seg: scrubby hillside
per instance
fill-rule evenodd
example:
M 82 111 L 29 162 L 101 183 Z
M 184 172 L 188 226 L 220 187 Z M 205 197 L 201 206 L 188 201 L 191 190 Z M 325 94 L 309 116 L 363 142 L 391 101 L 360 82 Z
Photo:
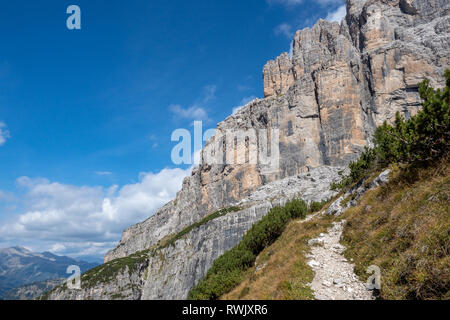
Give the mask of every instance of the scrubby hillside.
M 42 281 L 27 285 L 18 287 L 7 292 L 3 294 L 2 299 L 5 300 L 32 300 L 39 297 L 44 293 L 50 290 L 59 285 L 65 281 L 65 279 L 53 279 L 51 280 Z
M 450 123 L 450 70 L 445 72 L 446 86 L 443 90 L 430 88 L 428 80 L 419 84 L 420 95 L 423 100 L 423 108 L 414 116 L 406 120 L 397 114 L 394 124 L 385 123 L 375 131 L 372 148 L 367 148 L 358 160 L 350 163 L 349 174 L 343 177 L 340 183 L 333 184 L 342 191 L 322 212 L 306 222 L 299 220 L 293 221 L 275 243 L 265 248 L 257 258 L 254 266 L 246 270 L 246 275 L 238 286 L 221 298 L 230 299 L 265 299 L 356 298 L 353 268 L 338 275 L 333 274 L 337 264 L 351 261 L 355 266 L 354 272 L 363 281 L 367 280 L 369 267 L 374 266 L 380 270 L 381 287 L 374 291 L 374 297 L 385 299 L 450 299 L 450 211 L 449 200 L 450 192 L 449 145 Z M 331 236 L 339 236 L 336 244 L 331 248 L 327 242 Z M 324 246 L 319 255 L 313 246 Z M 325 230 L 332 222 L 334 227 L 325 234 Z M 354 295 L 343 295 L 343 290 Z M 343 232 L 338 228 L 344 224 Z M 339 256 L 342 251 L 346 258 Z
M 215 299 L 225 294 L 245 279 L 246 271 L 263 258 L 257 256 L 273 243 L 289 221 L 305 215 L 304 208 L 294 212 L 284 205 L 295 197 L 309 204 L 313 201 L 319 202 L 341 193 L 326 211 L 332 214 L 342 213 L 350 205 L 357 205 L 363 193 L 385 181 L 388 174 L 383 170 L 395 162 L 410 164 L 415 161 L 436 162 L 448 147 L 448 88 L 446 100 L 431 88 L 445 87 L 444 69 L 450 65 L 449 4 L 447 0 L 346 0 L 347 15 L 340 23 L 320 20 L 311 28 L 298 31 L 293 40 L 292 55 L 285 53 L 267 63 L 263 70 L 264 98 L 254 100 L 220 123 L 200 154 L 202 161 L 184 181 L 182 188 L 175 198 L 146 220 L 125 230 L 118 245 L 105 256 L 105 264 L 82 276 L 82 290 L 74 291 L 60 286 L 45 296 L 50 299 L 186 299 Z M 298 225 L 288 224 L 286 231 L 292 230 L 292 237 L 284 238 L 297 254 L 278 258 L 278 269 L 290 268 L 286 261 L 295 266 L 295 272 L 303 272 L 301 252 L 308 250 L 296 236 L 313 236 L 320 230 L 317 242 L 325 244 L 324 248 L 337 254 L 336 259 L 344 260 L 339 248 L 328 247 L 343 230 L 335 224 L 329 234 L 326 220 L 312 220 Z M 274 274 L 271 282 L 285 281 L 286 293 L 266 296 L 291 298 L 312 297 L 307 285 L 308 278 L 296 283 L 290 276 Z M 270 155 L 276 155 L 275 168 L 271 160 L 253 164 L 248 161 L 228 161 L 209 164 L 207 160 L 212 153 L 219 159 L 234 159 L 237 154 L 244 155 L 260 145 L 260 151 L 269 150 L 270 139 Z M 227 132 L 243 131 L 257 132 L 253 139 L 243 139 L 227 147 Z M 342 264 L 352 290 L 361 287 L 348 265 Z M 424 97 L 430 102 L 423 107 L 431 111 L 404 122 L 420 111 Z M 238 205 L 242 210 L 215 216 L 215 212 Z M 351 161 L 350 174 L 339 178 L 339 174 Z M 253 289 L 244 287 L 239 295 L 250 297 Z M 380 171 L 383 175 L 372 180 L 366 178 Z M 425 78 L 430 80 L 419 88 L 417 84 Z M 343 287 L 342 279 L 335 279 L 336 284 Z M 169 246 L 160 246 L 168 240 L 172 240 Z M 276 249 L 272 255 L 284 252 Z
M 447 160 L 442 160 L 438 165 L 417 169 L 392 167 L 390 182 L 368 192 L 359 199 L 358 204 L 339 216 L 319 215 L 306 222 L 299 219 L 291 222 L 278 240 L 273 244 L 262 251 L 253 267 L 247 270 L 244 280 L 229 293 L 223 296 L 224 299 L 314 299 L 314 293 L 310 287 L 314 274 L 312 267 L 308 265 L 308 257 L 312 248 L 308 241 L 316 238 L 335 222 L 346 220 L 341 243 L 347 248 L 344 252 L 345 257 L 355 265 L 355 272 L 364 283 L 369 275 L 366 271 L 370 265 L 378 265 L 381 270 L 381 284 L 380 299 L 450 299 L 450 211 L 449 207 L 450 191 L 450 172 Z
M 347 210 L 342 218 L 347 220 L 342 243 L 347 247 L 346 256 L 355 262 L 355 271 L 364 281 L 367 277 L 366 268 L 371 265 L 380 266 L 382 273 L 382 281 L 381 298 L 388 299 L 450 299 L 450 171 L 447 159 L 429 168 L 394 168 L 390 182 L 364 196 L 358 206 Z

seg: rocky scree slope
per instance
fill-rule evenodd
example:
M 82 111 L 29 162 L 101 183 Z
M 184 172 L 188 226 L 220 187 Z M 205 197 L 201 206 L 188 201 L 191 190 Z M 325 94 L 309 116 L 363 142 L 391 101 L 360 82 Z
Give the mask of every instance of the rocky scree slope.
M 246 201 L 255 191 L 288 178 L 310 174 L 320 168 L 327 168 L 329 177 L 315 176 L 321 183 L 334 178 L 340 167 L 357 158 L 363 147 L 370 142 L 370 137 L 375 128 L 385 120 L 392 121 L 397 111 L 408 117 L 416 113 L 421 104 L 416 85 L 425 78 L 430 79 L 433 87 L 444 86 L 442 75 L 450 60 L 450 4 L 444 0 L 347 0 L 347 14 L 340 24 L 320 20 L 311 28 L 298 31 L 294 37 L 292 58 L 286 53 L 265 65 L 263 73 L 265 99 L 256 99 L 219 124 L 214 135 L 202 151 L 201 158 L 205 159 L 213 149 L 221 151 L 225 159 L 236 153 L 245 154 L 250 147 L 246 141 L 238 141 L 233 148 L 222 148 L 228 129 L 280 129 L 280 164 L 278 170 L 268 170 L 263 166 L 244 162 L 234 165 L 200 165 L 184 180 L 182 189 L 173 200 L 159 210 L 150 218 L 125 230 L 119 245 L 105 256 L 105 262 L 117 264 L 117 260 L 158 249 L 156 255 L 146 255 L 140 273 L 134 274 L 126 265 L 120 285 L 116 280 L 87 287 L 79 293 L 55 290 L 49 298 L 99 298 L 103 299 L 122 298 L 183 298 L 188 287 L 198 282 L 205 273 L 211 261 L 229 248 L 233 242 L 228 240 L 230 233 L 239 238 L 251 224 L 268 211 L 269 205 L 264 209 L 256 209 L 260 204 L 247 203 L 244 209 L 211 221 L 220 223 L 220 233 L 207 232 L 199 239 L 201 227 L 175 242 L 175 248 L 179 245 L 192 247 L 191 254 L 203 256 L 197 264 L 191 265 L 183 258 L 168 264 L 163 263 L 174 253 L 159 249 L 161 243 L 217 211 Z M 133 293 L 115 297 L 110 292 L 121 292 L 123 286 L 134 287 Z M 312 197 L 318 198 L 323 189 L 313 191 Z M 152 278 L 151 289 L 144 285 Z M 272 206 L 271 194 L 266 198 Z M 174 291 L 167 288 L 181 288 Z

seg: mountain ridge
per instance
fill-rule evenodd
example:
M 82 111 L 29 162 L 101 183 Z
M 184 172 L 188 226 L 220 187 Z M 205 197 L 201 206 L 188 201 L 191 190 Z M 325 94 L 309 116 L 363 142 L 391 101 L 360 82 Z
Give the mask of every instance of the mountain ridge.
M 274 127 L 280 129 L 280 167 L 278 172 L 265 174 L 262 166 L 248 164 L 226 165 L 201 165 L 193 170 L 190 177 L 185 178 L 182 188 L 175 200 L 165 205 L 152 217 L 125 230 L 118 246 L 106 254 L 105 262 L 148 248 L 168 234 L 178 232 L 185 227 L 202 219 L 205 215 L 238 202 L 262 185 L 324 165 L 344 166 L 356 158 L 368 142 L 375 128 L 384 121 L 393 121 L 397 110 L 407 117 L 416 113 L 421 106 L 416 84 L 427 77 L 431 79 L 432 87 L 444 87 L 443 70 L 449 64 L 448 35 L 445 31 L 448 25 L 449 4 L 442 0 L 410 1 L 411 5 L 419 8 L 415 15 L 403 12 L 403 1 L 349 0 L 347 4 L 347 17 L 340 23 L 320 20 L 310 29 L 298 30 L 294 38 L 292 59 L 285 53 L 273 61 L 269 61 L 263 69 L 265 98 L 251 102 L 219 124 L 215 135 L 206 143 L 201 156 L 203 160 L 210 149 L 217 149 L 229 129 L 262 129 Z M 420 33 L 413 44 L 422 48 L 410 47 L 413 39 L 408 30 Z M 243 142 L 234 149 L 244 154 L 246 148 Z
M 51 299 L 184 299 L 189 291 L 206 273 L 216 258 L 237 244 L 248 229 L 274 206 L 281 205 L 293 197 L 299 196 L 308 201 L 320 201 L 336 194 L 328 187 L 349 162 L 356 159 L 366 145 L 370 145 L 372 132 L 384 121 L 392 122 L 398 111 L 407 118 L 417 113 L 421 104 L 417 84 L 425 78 L 429 78 L 433 87 L 444 87 L 443 71 L 450 63 L 450 16 L 450 4 L 443 0 L 346 0 L 347 16 L 339 23 L 320 20 L 310 29 L 298 30 L 294 38 L 292 58 L 286 53 L 267 63 L 263 70 L 264 98 L 252 101 L 217 126 L 216 134 L 207 142 L 201 154 L 203 161 L 215 150 L 221 150 L 226 157 L 231 153 L 245 154 L 251 148 L 243 141 L 226 150 L 220 148 L 228 130 L 252 129 L 259 130 L 279 129 L 279 168 L 269 171 L 262 165 L 245 162 L 233 165 L 221 164 L 215 165 L 203 164 L 193 169 L 192 174 L 184 180 L 182 188 L 174 200 L 164 206 L 148 219 L 125 230 L 118 246 L 105 255 L 105 264 L 84 276 L 88 283 L 78 292 L 57 288 L 45 297 Z M 228 214 L 198 226 L 168 247 L 160 248 L 159 244 L 166 239 L 197 223 L 214 212 L 235 205 L 242 205 L 242 210 Z M 106 281 L 93 283 L 88 281 L 92 277 Z
M 16 246 L 14 247 L 0 249 L 0 298 L 5 293 L 18 287 L 38 282 L 62 278 L 66 278 L 69 276 L 66 272 L 68 266 L 73 265 L 78 265 L 82 272 L 86 271 L 91 268 L 96 266 L 97 264 L 83 261 L 64 256 L 58 256 L 50 252 L 35 253 L 30 250 L 23 247 Z

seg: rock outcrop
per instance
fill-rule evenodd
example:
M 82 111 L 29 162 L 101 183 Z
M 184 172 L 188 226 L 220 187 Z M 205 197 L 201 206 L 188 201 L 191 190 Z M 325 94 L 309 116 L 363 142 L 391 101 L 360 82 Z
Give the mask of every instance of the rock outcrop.
M 338 179 L 340 168 L 323 166 L 313 169 L 309 172 L 270 183 L 259 188 L 237 204 L 241 209 L 209 221 L 196 227 L 184 236 L 169 245 L 166 244 L 138 254 L 139 258 L 129 257 L 116 259 L 83 275 L 81 279 L 82 290 L 69 290 L 65 287 L 59 287 L 47 294 L 44 298 L 49 299 L 98 300 L 121 299 L 131 300 L 142 299 L 186 299 L 190 289 L 206 274 L 216 258 L 236 245 L 251 226 L 265 215 L 273 206 L 282 205 L 287 201 L 300 195 L 307 201 L 321 201 L 332 197 L 335 193 L 329 190 L 329 186 L 332 181 Z
M 374 189 L 388 182 L 389 180 L 390 169 L 386 169 L 376 177 L 373 180 L 367 181 L 367 179 L 363 179 L 357 183 L 351 188 L 342 196 L 337 199 L 331 203 L 326 213 L 328 215 L 339 215 L 352 206 L 356 206 L 358 201 L 366 192 Z
M 446 0 L 347 0 L 347 14 L 341 23 L 319 20 L 311 29 L 307 28 L 296 33 L 293 43 L 292 57 L 285 53 L 265 66 L 263 72 L 264 98 L 253 101 L 219 124 L 215 134 L 207 143 L 201 154 L 202 162 L 183 183 L 182 189 L 173 200 L 147 220 L 125 230 L 118 246 L 106 255 L 105 262 L 126 257 L 137 252 L 157 248 L 160 241 L 179 232 L 217 210 L 248 201 L 251 206 L 239 214 L 214 220 L 223 224 L 205 232 L 201 229 L 176 243 L 174 248 L 159 252 L 169 264 L 149 258 L 150 268 L 147 275 L 152 279 L 152 288 L 142 279 L 142 298 L 184 298 L 187 290 L 205 274 L 213 259 L 235 244 L 250 225 L 263 215 L 251 213 L 252 201 L 248 200 L 257 192 L 284 179 L 314 172 L 315 168 L 344 166 L 357 157 L 370 138 L 375 128 L 384 121 L 392 121 L 397 111 L 408 117 L 416 113 L 420 105 L 417 83 L 428 77 L 434 87 L 444 86 L 442 75 L 450 60 L 450 3 Z M 279 156 L 276 166 L 263 164 L 259 153 L 253 163 L 248 155 L 254 146 L 267 149 L 271 155 L 277 149 Z M 233 144 L 225 143 L 230 130 L 255 130 L 255 136 L 235 139 Z M 211 164 L 204 160 L 212 157 L 223 161 Z M 241 226 L 234 223 L 237 216 L 245 219 Z M 337 170 L 330 170 L 330 177 L 318 178 L 327 182 Z M 228 234 L 234 234 L 233 240 L 226 240 Z M 235 158 L 232 164 L 227 160 Z

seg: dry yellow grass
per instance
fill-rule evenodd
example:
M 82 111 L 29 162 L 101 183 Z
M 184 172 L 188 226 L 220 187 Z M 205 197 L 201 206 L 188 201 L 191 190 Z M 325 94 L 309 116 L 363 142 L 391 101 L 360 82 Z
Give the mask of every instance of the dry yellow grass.
M 267 248 L 258 256 L 255 266 L 247 271 L 246 278 L 242 283 L 229 293 L 221 298 L 232 300 L 239 299 L 254 300 L 252 299 L 274 300 L 290 299 L 299 300 L 314 299 L 313 293 L 308 285 L 312 280 L 314 275 L 312 269 L 305 263 L 307 262 L 306 255 L 309 251 L 308 240 L 317 236 L 331 225 L 332 218 L 326 217 L 305 222 L 301 220 L 292 221 L 286 228 L 282 235 L 274 244 Z
M 350 209 L 344 214 L 347 224 L 344 231 L 343 244 L 347 246 L 346 257 L 355 259 L 355 272 L 364 280 L 368 277 L 365 271 L 369 265 L 378 265 L 382 272 L 381 299 L 449 299 L 450 281 L 450 182 L 448 162 L 446 160 L 427 169 L 404 169 L 394 168 L 390 183 L 366 194 L 358 206 Z
M 444 160 L 427 169 L 392 168 L 391 180 L 387 185 L 368 192 L 359 200 L 359 205 L 348 210 L 340 217 L 319 216 L 306 223 L 300 220 L 292 221 L 278 240 L 258 256 L 255 266 L 248 270 L 244 281 L 221 299 L 314 299 L 313 293 L 308 286 L 314 275 L 312 269 L 306 264 L 309 247 L 306 242 L 327 229 L 334 220 L 346 219 L 347 223 L 344 230 L 343 244 L 348 247 L 345 254 L 348 259 L 353 259 L 356 273 L 364 282 L 367 278 L 366 270 L 369 265 L 378 265 L 382 272 L 381 299 L 450 299 L 450 208 L 449 204 L 450 190 L 450 182 L 448 161 Z

